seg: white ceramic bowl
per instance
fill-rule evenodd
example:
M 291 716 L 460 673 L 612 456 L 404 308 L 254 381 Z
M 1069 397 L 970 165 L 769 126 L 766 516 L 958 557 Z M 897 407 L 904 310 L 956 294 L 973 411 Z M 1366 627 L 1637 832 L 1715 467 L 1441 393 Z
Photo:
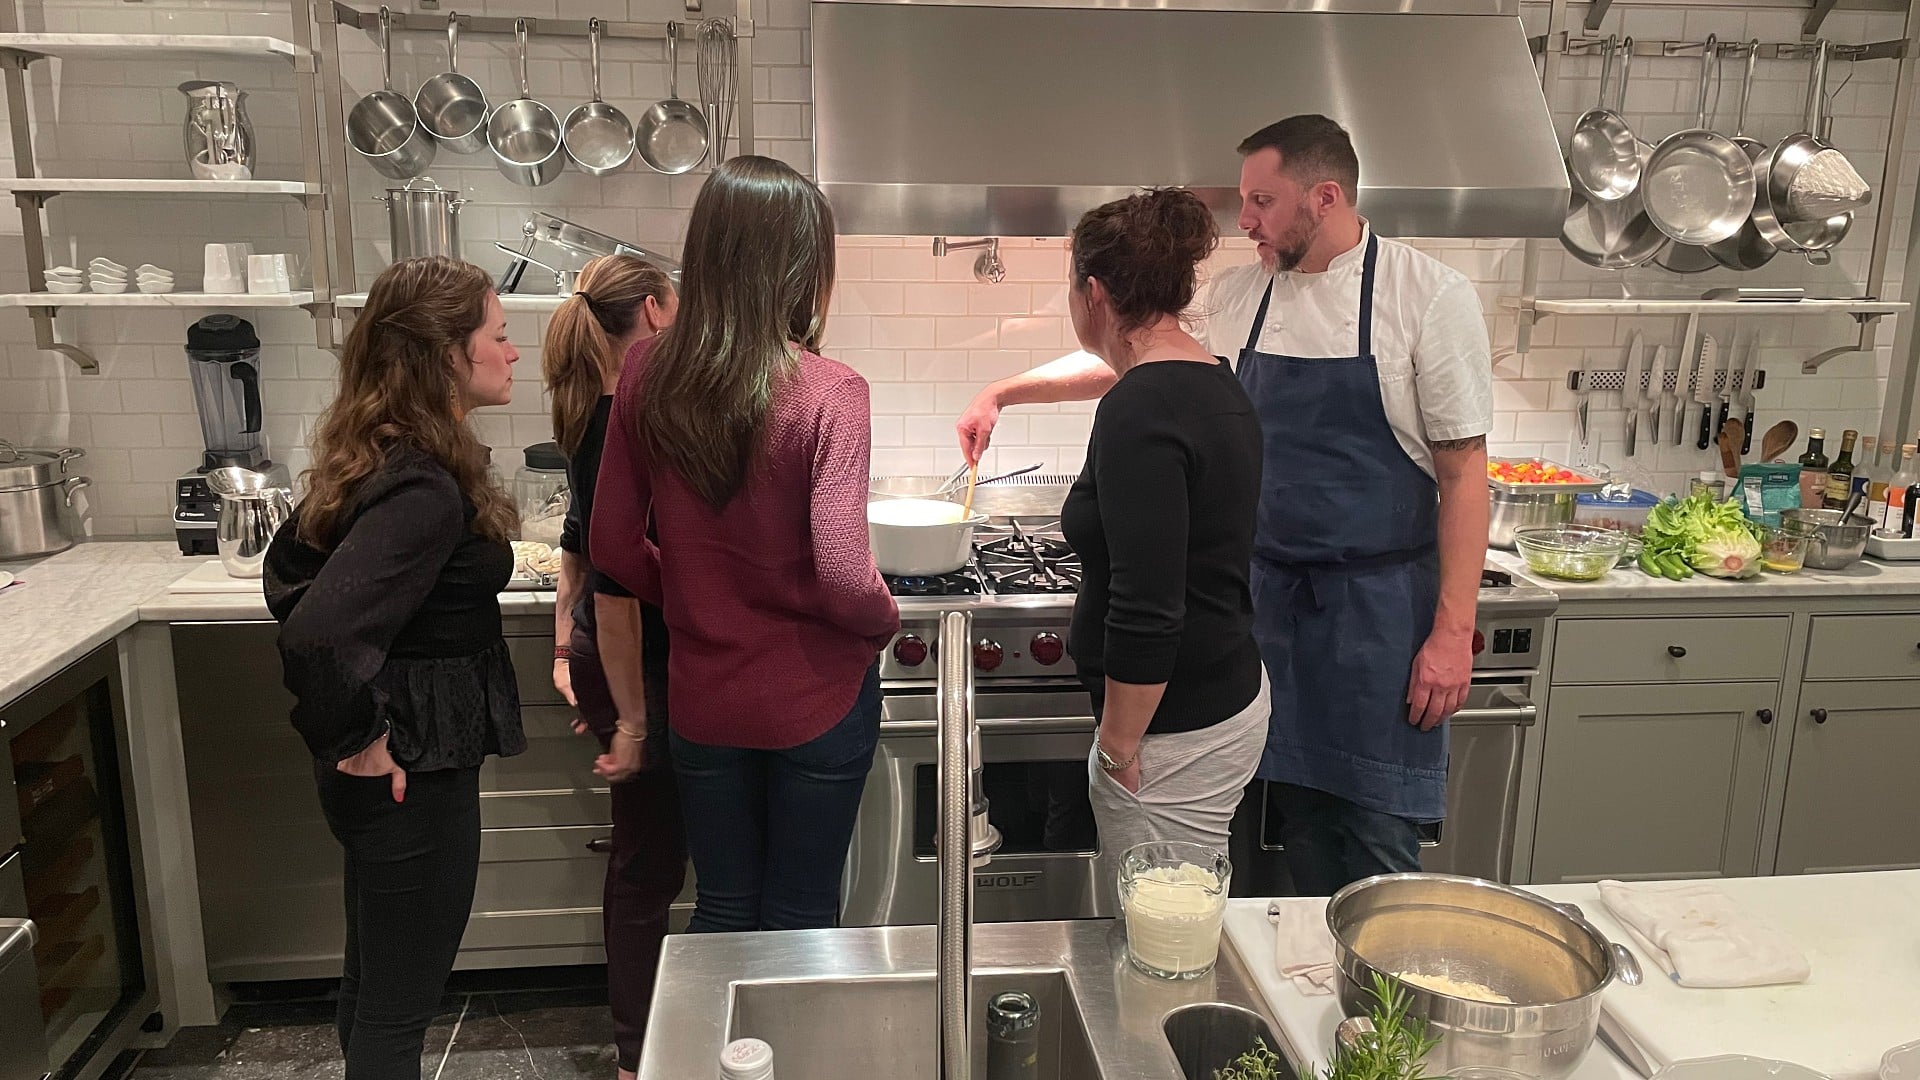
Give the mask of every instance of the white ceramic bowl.
M 91 283 L 92 292 L 103 294 L 115 294 L 124 293 L 128 287 L 126 281 L 108 282 L 96 280 Z
M 149 263 L 144 263 L 134 269 L 136 274 L 162 274 L 171 276 L 172 272 L 165 268 Z
M 86 286 L 78 282 L 64 282 L 49 280 L 47 284 L 47 291 L 51 293 L 66 295 L 79 293 L 85 290 Z
M 144 294 L 163 294 L 173 292 L 174 284 L 171 280 L 165 281 L 148 281 L 143 279 L 138 284 L 138 290 Z
M 105 258 L 97 258 L 89 262 L 88 267 L 93 272 L 106 271 L 124 275 L 129 272 L 129 268 L 124 265 Z
M 1657 1071 L 1653 1080 L 1828 1080 L 1827 1075 L 1798 1064 L 1744 1055 L 1723 1055 L 1714 1057 L 1676 1061 Z
M 174 280 L 175 276 L 172 272 L 160 270 L 142 270 L 135 273 L 138 280 Z

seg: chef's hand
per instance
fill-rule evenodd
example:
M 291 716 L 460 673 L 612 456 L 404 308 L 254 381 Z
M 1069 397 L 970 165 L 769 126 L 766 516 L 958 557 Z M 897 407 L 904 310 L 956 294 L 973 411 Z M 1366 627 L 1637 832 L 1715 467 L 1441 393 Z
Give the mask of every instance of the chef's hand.
M 977 394 L 956 423 L 956 429 L 963 454 L 969 463 L 977 463 L 988 449 L 992 433 L 1000 414 L 1000 404 L 992 387 L 987 387 Z
M 1464 632 L 1436 630 L 1429 637 L 1416 656 L 1412 667 L 1408 699 L 1408 721 L 1423 731 L 1430 731 L 1460 709 L 1466 698 L 1472 670 L 1472 630 Z
M 407 785 L 406 773 L 393 759 L 388 748 L 388 737 L 383 735 L 357 754 L 338 762 L 335 767 L 339 772 L 349 775 L 363 777 L 390 776 L 393 801 L 403 803 Z
M 570 662 L 568 658 L 562 657 L 555 657 L 552 675 L 553 684 L 568 705 L 577 707 L 577 700 L 571 685 Z

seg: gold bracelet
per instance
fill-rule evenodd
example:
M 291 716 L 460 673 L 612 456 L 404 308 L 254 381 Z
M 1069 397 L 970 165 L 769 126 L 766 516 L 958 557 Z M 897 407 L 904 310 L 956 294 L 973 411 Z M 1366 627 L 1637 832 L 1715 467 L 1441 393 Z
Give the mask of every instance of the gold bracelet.
M 644 742 L 646 738 L 645 731 L 637 731 L 631 728 L 624 723 L 617 721 L 616 726 L 617 733 L 637 742 Z

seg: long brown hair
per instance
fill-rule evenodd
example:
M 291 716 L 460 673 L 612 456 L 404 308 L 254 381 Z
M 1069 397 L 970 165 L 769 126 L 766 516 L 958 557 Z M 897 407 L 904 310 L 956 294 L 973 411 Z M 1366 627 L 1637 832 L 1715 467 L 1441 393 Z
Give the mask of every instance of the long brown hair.
M 674 324 L 663 332 L 649 359 L 646 392 L 638 413 L 638 434 L 651 451 L 717 512 L 738 492 L 762 443 L 765 421 L 779 383 L 797 369 L 795 346 L 815 350 L 822 338 L 835 269 L 834 226 L 831 208 L 817 187 L 779 160 L 741 155 L 718 165 L 705 182 L 692 209 L 684 252 L 680 308 Z
M 673 292 L 667 273 L 633 256 L 618 254 L 595 258 L 581 271 L 575 291 L 551 318 L 542 349 L 542 370 L 550 396 L 555 437 L 562 451 L 570 456 L 577 452 L 608 376 L 617 373 L 625 357 L 617 353 L 617 343 L 633 331 L 643 317 L 644 301 L 650 297 L 664 307 Z
M 303 475 L 308 492 L 300 507 L 300 538 L 319 549 L 330 550 L 340 539 L 361 485 L 381 467 L 389 451 L 402 446 L 418 448 L 446 468 L 478 511 L 472 528 L 489 539 L 509 540 L 517 529 L 517 513 L 509 497 L 488 477 L 489 452 L 455 410 L 459 381 L 449 357 L 464 356 L 468 338 L 484 324 L 492 284 L 486 271 L 464 262 L 436 256 L 402 260 L 386 268 L 373 283 L 366 305 L 348 335 L 341 353 L 339 392 L 316 426 L 311 442 L 313 466 Z

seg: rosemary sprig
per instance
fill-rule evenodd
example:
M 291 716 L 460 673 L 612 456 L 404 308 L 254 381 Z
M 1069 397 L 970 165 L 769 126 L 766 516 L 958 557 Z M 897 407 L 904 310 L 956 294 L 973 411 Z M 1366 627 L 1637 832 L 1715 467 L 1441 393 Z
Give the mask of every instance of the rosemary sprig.
M 1421 1080 L 1424 1068 L 1423 1059 L 1438 1042 L 1438 1037 L 1430 1034 L 1426 1021 L 1407 1015 L 1412 1000 L 1397 981 L 1376 972 L 1372 994 L 1377 1002 L 1369 1014 L 1374 1030 L 1359 1035 L 1352 1046 L 1338 1046 L 1330 1063 L 1324 1071 L 1324 1080 Z
M 1256 1038 L 1254 1047 L 1240 1055 L 1234 1062 L 1225 1068 L 1216 1071 L 1214 1080 L 1288 1080 L 1284 1065 L 1279 1056 L 1266 1045 L 1263 1039 Z

